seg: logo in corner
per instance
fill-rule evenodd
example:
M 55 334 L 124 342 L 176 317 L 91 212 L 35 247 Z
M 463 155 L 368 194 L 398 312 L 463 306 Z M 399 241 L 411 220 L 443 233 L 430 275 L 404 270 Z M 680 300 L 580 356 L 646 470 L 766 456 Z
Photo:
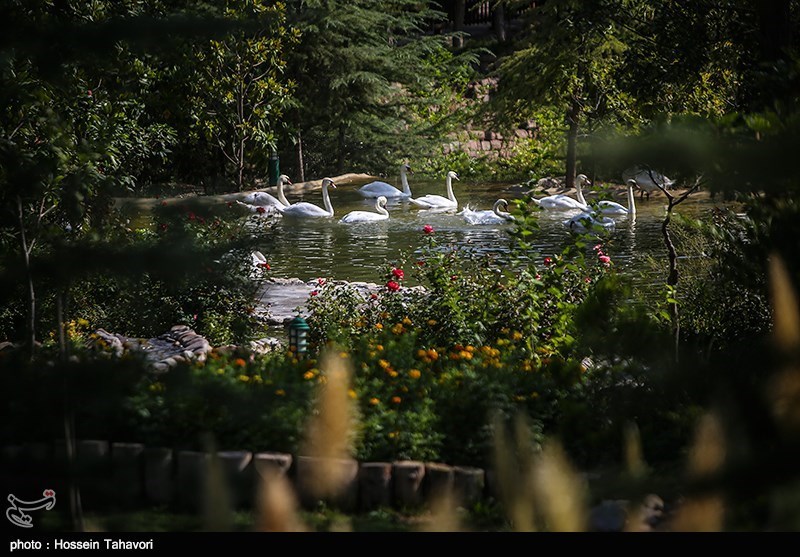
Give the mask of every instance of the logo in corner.
M 18 527 L 29 528 L 33 527 L 32 518 L 27 512 L 34 511 L 43 509 L 50 510 L 55 506 L 56 502 L 55 491 L 51 489 L 45 489 L 43 492 L 43 498 L 33 501 L 24 501 L 11 494 L 8 495 L 8 500 L 10 504 L 6 511 L 6 515 L 10 522 Z

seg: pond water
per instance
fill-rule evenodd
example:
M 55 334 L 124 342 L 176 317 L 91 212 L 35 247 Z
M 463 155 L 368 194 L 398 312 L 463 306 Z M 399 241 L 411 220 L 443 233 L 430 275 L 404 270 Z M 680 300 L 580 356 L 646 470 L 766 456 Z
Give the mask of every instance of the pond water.
M 509 239 L 507 232 L 512 225 L 470 225 L 454 213 L 433 213 L 421 210 L 406 201 L 389 200 L 390 219 L 373 223 L 341 224 L 337 221 L 350 210 L 374 211 L 374 200 L 365 200 L 356 191 L 359 185 L 344 185 L 330 191 L 335 217 L 331 219 L 277 219 L 273 244 L 264 247 L 272 269 L 272 276 L 308 280 L 318 277 L 327 277 L 335 279 L 381 282 L 383 265 L 397 260 L 401 254 L 418 251 L 425 241 L 422 227 L 427 224 L 433 227 L 439 245 L 455 244 L 479 253 L 494 253 L 501 256 L 508 251 Z M 660 229 L 666 206 L 664 195 L 655 194 L 648 200 L 640 201 L 637 194 L 637 215 L 634 223 L 626 217 L 617 218 L 617 227 L 610 235 L 610 252 L 618 269 L 633 276 L 635 281 L 643 286 L 649 283 L 663 284 L 664 275 L 655 271 L 645 262 L 648 257 L 663 260 L 666 267 L 666 253 Z M 508 184 L 471 183 L 461 181 L 453 185 L 460 209 L 468 203 L 473 209 L 490 209 L 497 198 L 514 199 L 523 197 L 522 191 Z M 541 228 L 532 239 L 533 258 L 558 253 L 573 239 L 561 222 L 567 218 L 563 212 L 542 211 L 540 219 Z M 681 213 L 695 216 L 712 208 L 715 203 L 706 198 L 688 199 L 679 208 Z M 411 186 L 414 197 L 430 193 L 444 195 L 444 181 L 424 182 L 411 179 Z M 322 206 L 322 192 L 316 191 L 302 196 L 288 195 L 290 202 L 305 201 Z M 626 200 L 618 199 L 625 206 Z

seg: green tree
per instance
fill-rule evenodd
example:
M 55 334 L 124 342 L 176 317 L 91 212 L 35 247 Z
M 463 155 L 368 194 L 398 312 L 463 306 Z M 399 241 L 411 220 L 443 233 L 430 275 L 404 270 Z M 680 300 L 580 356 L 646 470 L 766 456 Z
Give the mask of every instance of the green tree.
M 282 126 L 280 120 L 289 102 L 293 84 L 284 77 L 286 63 L 282 53 L 295 39 L 295 33 L 286 26 L 283 4 L 259 0 L 229 0 L 223 12 L 224 16 L 236 20 L 256 20 L 259 27 L 234 32 L 221 39 L 214 40 L 196 53 L 200 79 L 195 80 L 194 95 L 197 105 L 197 125 L 209 141 L 215 144 L 233 169 L 233 176 L 240 191 L 243 187 L 247 168 L 263 167 L 270 150 L 277 144 L 277 133 Z

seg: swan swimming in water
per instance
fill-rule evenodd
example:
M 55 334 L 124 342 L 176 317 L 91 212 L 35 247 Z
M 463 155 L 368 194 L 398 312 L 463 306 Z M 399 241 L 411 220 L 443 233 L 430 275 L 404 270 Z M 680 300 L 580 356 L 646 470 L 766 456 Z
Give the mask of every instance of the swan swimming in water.
M 658 172 L 640 168 L 637 166 L 625 170 L 622 175 L 623 180 L 627 183 L 629 180 L 633 179 L 640 190 L 640 200 L 646 192 L 649 201 L 650 194 L 655 191 L 660 191 L 659 184 L 668 190 L 675 182 Z
M 301 202 L 290 205 L 287 207 L 277 207 L 277 210 L 281 212 L 285 217 L 287 216 L 303 218 L 328 218 L 333 217 L 334 213 L 329 194 L 328 187 L 337 188 L 332 179 L 325 177 L 322 181 L 322 193 L 324 209 L 307 202 Z
M 360 195 L 367 198 L 374 198 L 382 196 L 388 198 L 408 198 L 412 195 L 407 178 L 407 172 L 412 173 L 411 167 L 407 164 L 400 165 L 400 172 L 402 191 L 396 187 L 383 181 L 375 181 L 365 185 L 357 190 Z
M 629 179 L 627 182 L 628 190 L 627 188 L 628 208 L 616 202 L 603 200 L 598 202 L 598 212 L 603 215 L 628 215 L 635 216 L 636 210 L 633 190 L 634 186 L 637 186 L 637 181 L 633 179 Z
M 283 189 L 283 185 L 291 185 L 292 183 L 287 175 L 280 175 L 277 184 L 277 198 L 266 192 L 257 191 L 249 194 L 240 200 L 243 204 L 247 204 L 255 206 L 270 207 L 268 206 L 276 207 L 281 206 L 287 208 L 290 204 L 286 198 Z
M 563 221 L 563 225 L 573 232 L 582 233 L 590 232 L 607 231 L 614 229 L 616 224 L 614 220 L 609 217 L 590 212 L 585 212 L 574 216 L 567 220 Z
M 459 180 L 457 173 L 453 171 L 449 171 L 446 176 L 446 183 L 447 197 L 436 195 L 426 195 L 416 199 L 409 197 L 409 201 L 420 207 L 427 209 L 457 209 L 458 203 L 453 192 L 452 185 L 452 179 Z
M 373 222 L 385 220 L 389 219 L 389 214 L 385 207 L 388 199 L 384 196 L 381 196 L 376 199 L 375 206 L 377 213 L 357 210 L 348 213 L 338 222 L 343 223 L 350 223 Z
M 565 194 L 557 194 L 544 197 L 537 199 L 533 197 L 532 201 L 543 209 L 550 210 L 577 210 L 586 211 L 589 207 L 583 195 L 582 185 L 592 185 L 587 176 L 583 174 L 579 174 L 575 180 L 576 194 L 577 200 L 572 198 Z
M 515 218 L 510 213 L 500 210 L 500 206 L 508 207 L 508 202 L 504 199 L 498 199 L 494 204 L 492 210 L 488 210 L 474 211 L 468 206 L 458 213 L 468 224 L 475 225 L 500 224 L 508 222 L 514 222 Z

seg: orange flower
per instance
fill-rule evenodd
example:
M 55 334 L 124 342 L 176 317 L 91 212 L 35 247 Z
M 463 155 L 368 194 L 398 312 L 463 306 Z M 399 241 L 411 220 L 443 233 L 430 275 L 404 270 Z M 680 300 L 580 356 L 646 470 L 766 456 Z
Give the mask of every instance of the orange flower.
M 303 376 L 304 379 L 306 380 L 310 380 L 314 378 L 314 373 L 311 371 L 307 371 Z
M 428 349 L 427 354 L 430 359 L 434 361 L 438 360 L 438 352 L 434 349 Z
M 420 370 L 416 369 L 412 369 L 408 371 L 409 375 L 412 379 L 416 379 L 420 378 L 421 374 Z
M 276 395 L 279 396 L 285 396 L 286 393 L 285 392 L 283 389 L 277 389 L 275 392 Z
M 393 398 L 392 396 L 391 402 L 395 404 L 400 404 L 402 400 L 399 396 L 394 396 Z
M 238 366 L 239 367 L 244 367 L 246 366 L 246 362 L 245 360 L 241 358 L 238 358 L 234 360 L 234 365 Z
M 370 404 L 374 406 L 378 405 L 380 402 L 381 401 L 377 398 L 372 397 L 369 401 Z

